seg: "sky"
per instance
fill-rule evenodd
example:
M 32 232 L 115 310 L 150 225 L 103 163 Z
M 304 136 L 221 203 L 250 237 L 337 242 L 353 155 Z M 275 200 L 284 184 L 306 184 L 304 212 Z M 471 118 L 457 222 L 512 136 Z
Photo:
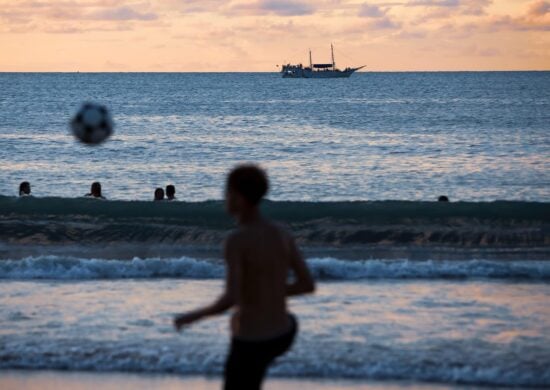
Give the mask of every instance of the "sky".
M 312 49 L 314 62 L 330 62 L 330 43 L 334 44 L 337 65 L 341 67 L 366 65 L 366 71 L 528 70 L 550 70 L 550 0 L 372 0 L 366 1 L 344 0 L 135 0 L 61 0 L 57 1 L 33 0 L 0 0 L 0 71 L 95 71 L 122 72 L 145 71 L 276 71 L 282 63 L 308 63 L 308 49 Z

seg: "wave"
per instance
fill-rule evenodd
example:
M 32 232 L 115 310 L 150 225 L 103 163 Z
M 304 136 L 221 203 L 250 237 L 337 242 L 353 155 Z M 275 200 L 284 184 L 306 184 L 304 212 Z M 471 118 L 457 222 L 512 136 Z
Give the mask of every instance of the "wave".
M 146 279 L 169 278 L 200 279 L 218 279 L 224 277 L 224 267 L 221 261 L 212 259 L 208 260 L 185 257 L 170 259 L 159 258 L 123 260 L 89 259 L 59 256 L 40 256 L 14 260 L 0 260 L 0 279 L 20 279 L 24 280 L 41 279 L 69 280 L 110 279 L 126 279 L 135 278 Z M 470 260 L 466 261 L 438 261 L 382 260 L 378 259 L 364 260 L 345 260 L 330 258 L 310 258 L 307 262 L 317 280 L 339 281 L 370 279 L 459 279 L 476 278 L 499 279 L 518 279 L 538 281 L 550 281 L 550 262 L 533 260 L 515 261 Z
M 270 370 L 270 375 L 278 377 L 299 377 L 339 379 L 396 380 L 515 387 L 548 387 L 550 383 L 550 371 L 546 368 L 550 357 L 543 338 L 539 337 L 525 345 L 518 341 L 508 344 L 490 343 L 479 339 L 463 340 L 430 340 L 427 345 L 420 343 L 399 343 L 390 347 L 384 347 L 374 342 L 349 342 L 327 338 L 311 337 L 302 333 L 290 352 L 278 360 Z M 133 333 L 131 338 L 124 337 L 106 341 L 94 339 L 64 337 L 56 339 L 49 339 L 42 336 L 30 340 L 24 336 L 0 336 L 3 347 L 0 351 L 0 369 L 43 369 L 102 372 L 175 373 L 182 375 L 221 375 L 225 356 L 225 345 L 220 333 L 177 338 L 167 336 L 152 339 L 140 338 L 139 333 Z M 173 333 L 172 329 L 165 329 L 164 334 Z
M 273 201 L 265 200 L 262 206 L 265 212 L 273 218 L 295 223 L 326 218 L 371 222 L 375 221 L 381 223 L 414 219 L 470 218 L 485 219 L 529 220 L 550 223 L 550 202 L 503 201 L 485 202 L 451 202 L 405 201 L 392 200 L 382 201 L 327 201 L 317 202 L 295 201 Z M 63 216 L 72 215 L 100 217 L 140 219 L 147 218 L 184 221 L 190 223 L 217 226 L 231 225 L 229 218 L 225 214 L 223 201 L 215 200 L 196 202 L 168 202 L 134 201 L 103 201 L 87 198 L 65 198 L 51 197 L 43 198 L 27 197 L 19 198 L 0 195 L 0 215 L 56 215 Z
M 439 246 L 466 248 L 522 248 L 529 251 L 535 248 L 542 249 L 542 258 L 550 259 L 550 203 L 526 202 L 458 202 L 454 203 L 399 201 L 350 202 L 278 202 L 266 201 L 262 207 L 267 216 L 287 226 L 302 245 L 342 247 L 358 246 L 397 246 L 410 245 L 418 247 Z M 219 244 L 234 224 L 224 211 L 223 201 L 189 202 L 100 201 L 91 199 L 37 198 L 17 198 L 0 196 L 0 243 L 19 245 L 37 244 L 44 245 L 101 245 L 122 243 L 178 245 L 185 244 Z

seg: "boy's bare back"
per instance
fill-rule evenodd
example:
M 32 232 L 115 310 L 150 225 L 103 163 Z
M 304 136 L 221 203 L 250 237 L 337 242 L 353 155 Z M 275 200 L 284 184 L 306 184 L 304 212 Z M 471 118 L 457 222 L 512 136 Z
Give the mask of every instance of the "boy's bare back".
M 236 311 L 232 319 L 232 329 L 233 335 L 245 339 L 264 339 L 284 333 L 290 325 L 286 308 L 287 284 L 287 278 L 291 269 L 300 269 L 299 264 L 302 260 L 290 235 L 278 226 L 266 220 L 262 220 L 253 224 L 242 227 L 233 233 L 227 240 L 225 257 L 229 267 L 229 272 L 234 272 L 235 300 Z

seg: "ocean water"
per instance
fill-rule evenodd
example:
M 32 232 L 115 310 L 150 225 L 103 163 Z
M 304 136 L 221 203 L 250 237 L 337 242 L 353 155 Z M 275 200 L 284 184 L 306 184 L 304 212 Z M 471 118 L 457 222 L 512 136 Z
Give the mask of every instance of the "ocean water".
M 445 387 L 476 386 L 550 387 L 550 113 L 550 72 L 512 72 L 508 73 L 363 73 L 346 80 L 281 80 L 277 74 L 0 74 L 0 388 L 3 374 L 41 370 L 175 374 L 187 378 L 203 374 L 219 378 L 228 344 L 227 315 L 198 323 L 177 334 L 170 325 L 174 314 L 212 301 L 222 289 L 224 273 L 220 244 L 234 224 L 223 212 L 223 177 L 231 165 L 243 161 L 258 161 L 269 170 L 273 187 L 263 212 L 292 230 L 319 285 L 315 295 L 290 300 L 290 308 L 300 319 L 300 334 L 293 348 L 268 373 L 273 377 L 388 384 L 395 387 L 436 383 Z M 66 124 L 81 102 L 91 100 L 109 105 L 116 121 L 116 135 L 99 147 L 82 146 L 71 137 Z M 175 183 L 181 202 L 151 203 L 155 187 Z M 95 179 L 102 182 L 107 202 L 79 198 Z M 30 180 L 35 197 L 15 198 L 21 180 Z M 442 193 L 462 202 L 431 202 Z
M 299 316 L 301 332 L 293 348 L 270 371 L 270 376 L 287 377 L 369 380 L 404 380 L 409 382 L 511 386 L 550 386 L 550 338 L 549 305 L 550 285 L 546 282 L 508 279 L 448 280 L 435 276 L 424 280 L 388 279 L 323 281 L 315 295 L 291 300 L 290 309 Z M 0 286 L 0 369 L 52 369 L 69 371 L 176 373 L 180 375 L 221 375 L 228 343 L 228 318 L 224 316 L 200 322 L 177 334 L 172 327 L 172 317 L 175 313 L 195 307 L 216 297 L 222 287 L 222 280 L 172 279 L 149 277 L 145 279 L 91 280 L 38 280 L 26 279 L 3 281 Z
M 550 72 L 410 73 L 366 73 L 354 74 L 350 79 L 314 80 L 281 79 L 276 73 L 168 74 L 0 74 L 0 195 L 15 195 L 20 181 L 29 180 L 36 196 L 76 197 L 88 192 L 90 183 L 97 180 L 102 182 L 105 195 L 112 199 L 152 199 L 154 188 L 174 182 L 180 199 L 195 201 L 221 198 L 224 175 L 233 164 L 245 161 L 259 162 L 268 169 L 274 186 L 269 197 L 275 200 L 431 200 L 445 193 L 453 200 L 488 201 L 496 199 L 550 201 Z M 116 133 L 108 143 L 94 148 L 79 145 L 68 132 L 68 121 L 83 101 L 98 101 L 111 108 L 116 124 Z

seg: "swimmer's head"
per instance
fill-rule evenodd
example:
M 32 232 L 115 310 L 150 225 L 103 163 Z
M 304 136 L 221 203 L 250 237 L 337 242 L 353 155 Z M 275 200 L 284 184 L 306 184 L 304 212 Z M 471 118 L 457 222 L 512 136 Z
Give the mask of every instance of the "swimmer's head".
M 176 194 L 175 186 L 173 185 L 167 185 L 166 188 L 166 196 L 168 200 L 172 200 L 175 199 L 175 192 Z
M 156 188 L 155 192 L 154 193 L 154 200 L 156 201 L 163 200 L 164 198 L 164 190 L 161 188 Z
M 21 182 L 19 188 L 19 196 L 30 195 L 31 191 L 31 187 L 29 182 L 25 181 L 23 182 Z
M 447 196 L 443 195 L 441 195 L 440 197 L 439 195 L 438 202 L 449 202 L 449 200 Z
M 230 214 L 235 215 L 240 214 L 244 209 L 258 206 L 262 199 L 267 193 L 269 188 L 269 184 L 267 176 L 264 170 L 255 165 L 249 164 L 237 166 L 228 174 L 226 185 L 226 204 L 227 210 Z
M 92 196 L 97 197 L 101 197 L 102 195 L 102 190 L 101 185 L 99 182 L 96 182 L 92 183 L 90 192 Z

